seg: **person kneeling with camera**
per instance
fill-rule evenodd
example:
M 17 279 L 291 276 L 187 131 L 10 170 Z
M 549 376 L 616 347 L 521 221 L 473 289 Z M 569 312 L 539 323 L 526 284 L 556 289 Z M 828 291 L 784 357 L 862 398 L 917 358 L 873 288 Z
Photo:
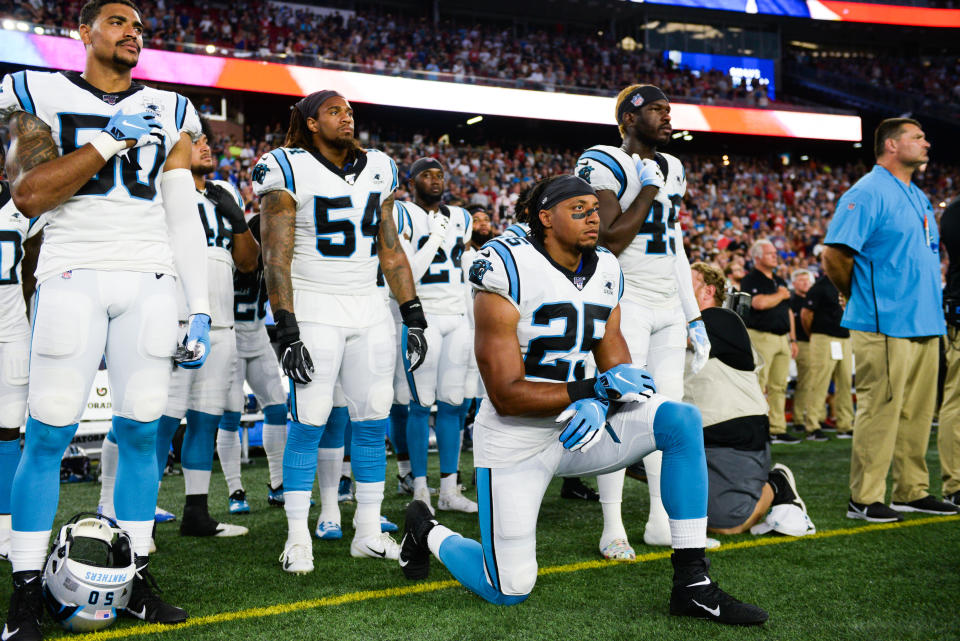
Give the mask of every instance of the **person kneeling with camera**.
M 799 496 L 792 471 L 783 464 L 770 465 L 768 407 L 757 375 L 758 363 L 744 321 L 733 311 L 722 307 L 726 281 L 721 271 L 700 261 L 691 266 L 694 290 L 711 345 L 710 358 L 702 370 L 692 376 L 688 367 L 684 380 L 684 401 L 696 405 L 703 417 L 709 488 L 708 509 L 708 532 L 720 534 L 736 534 L 751 530 L 755 535 L 773 531 L 799 537 L 816 531 L 807 514 L 805 504 Z

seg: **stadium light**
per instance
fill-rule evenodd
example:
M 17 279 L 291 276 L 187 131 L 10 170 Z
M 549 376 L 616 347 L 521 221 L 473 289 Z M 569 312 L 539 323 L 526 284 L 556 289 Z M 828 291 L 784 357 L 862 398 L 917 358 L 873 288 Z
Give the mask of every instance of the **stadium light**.
M 10 30 L 14 30 L 15 28 L 15 24 L 12 20 L 8 19 L 6 19 L 2 21 L 2 25 L 3 29 Z
M 471 118 L 466 121 L 466 124 L 469 125 L 477 124 L 483 120 L 483 116 L 482 115 L 478 115 L 476 116 Z
M 44 28 L 40 26 L 35 26 L 33 30 L 35 34 L 39 35 L 43 35 L 44 33 Z
M 801 155 L 800 158 L 801 161 L 804 162 L 808 161 L 809 159 L 810 158 L 806 155 Z
M 689 134 L 687 134 L 683 136 L 683 140 L 686 141 L 691 141 L 693 138 L 693 136 Z
M 208 44 L 205 48 L 206 53 L 210 54 L 214 54 L 217 50 L 216 46 L 212 44 Z
M 79 32 L 76 30 L 71 30 L 69 33 L 69 37 L 75 40 L 79 40 L 80 38 Z
M 17 22 L 16 25 L 17 30 L 22 31 L 20 32 L 25 32 L 29 31 L 29 24 L 25 22 Z
M 671 137 L 673 138 L 671 139 L 677 139 L 681 138 L 684 134 L 681 132 L 674 132 Z
M 862 148 L 862 143 L 858 142 L 857 142 L 853 144 L 853 148 L 858 149 Z

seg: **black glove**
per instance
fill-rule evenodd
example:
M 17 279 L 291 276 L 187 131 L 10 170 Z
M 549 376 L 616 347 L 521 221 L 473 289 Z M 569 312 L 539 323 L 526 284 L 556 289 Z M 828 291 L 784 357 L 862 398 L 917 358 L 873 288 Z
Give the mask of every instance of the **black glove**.
M 277 330 L 277 339 L 280 346 L 281 354 L 280 364 L 285 374 L 296 383 L 305 385 L 311 382 L 314 369 L 312 360 L 306 347 L 300 339 L 299 328 L 294 314 L 285 310 L 279 310 L 274 314 Z
M 427 324 L 419 298 L 415 298 L 400 305 L 399 308 L 403 322 L 405 350 L 405 357 L 408 364 L 408 371 L 413 373 L 423 362 L 427 352 L 427 342 L 425 338 L 425 331 Z
M 207 180 L 204 196 L 215 205 L 216 212 L 222 217 L 230 221 L 233 232 L 237 234 L 241 234 L 248 230 L 248 225 L 245 219 L 243 210 L 237 203 L 233 195 L 226 189 Z

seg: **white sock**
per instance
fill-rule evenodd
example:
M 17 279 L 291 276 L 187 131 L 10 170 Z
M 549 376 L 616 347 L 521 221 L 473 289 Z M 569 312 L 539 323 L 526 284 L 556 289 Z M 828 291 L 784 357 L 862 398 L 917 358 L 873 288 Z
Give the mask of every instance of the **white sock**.
M 398 469 L 398 475 L 402 478 L 411 472 L 411 465 L 409 459 L 403 460 L 398 459 L 397 463 Z
M 105 437 L 102 447 L 100 462 L 101 486 L 99 502 L 105 516 L 115 519 L 114 501 L 113 501 L 118 461 L 118 445 Z
M 342 464 L 341 474 L 343 477 L 352 478 L 352 469 L 350 461 L 346 460 Z
M 228 488 L 228 495 L 232 495 L 235 491 L 243 489 L 241 478 L 241 458 L 242 448 L 238 432 L 218 429 L 216 444 L 217 452 Z
M 286 429 L 286 425 L 276 425 L 264 423 L 262 433 L 263 447 L 265 451 L 269 468 L 270 484 L 272 488 L 277 488 L 282 484 L 283 474 L 282 465 L 287 433 Z
M 357 506 L 354 519 L 356 529 L 355 536 L 360 539 L 380 535 L 380 510 L 384 492 L 385 483 L 381 481 L 373 483 L 356 483 L 356 495 Z
M 11 546 L 9 559 L 12 564 L 12 572 L 31 571 L 42 570 L 47 554 L 51 530 L 36 532 L 23 532 L 11 530 Z
M 428 534 L 427 541 L 430 550 L 439 560 L 439 550 L 443 542 L 448 538 L 452 536 L 461 536 L 443 525 L 437 524 L 432 528 Z
M 446 476 L 441 476 L 440 485 L 440 494 L 449 496 L 457 493 L 457 474 L 451 474 Z M 424 477 L 424 486 L 426 486 L 426 481 Z
M 209 494 L 209 483 L 211 475 L 211 470 L 201 470 L 182 468 L 184 479 L 186 495 L 205 494 Z
M 650 500 L 650 509 L 647 523 L 647 527 L 651 526 L 665 529 L 665 525 L 668 517 L 661 499 L 660 484 L 660 476 L 662 464 L 662 452 L 657 450 L 647 455 L 643 459 L 648 481 L 648 485 Z
M 288 532 L 287 543 L 294 543 L 311 544 L 309 527 L 307 522 L 309 514 L 311 491 L 284 491 L 284 507 L 288 523 Z
M 427 488 L 427 480 L 425 476 L 419 477 L 414 477 L 414 490 L 423 489 Z
M 7 532 L 8 534 L 11 529 L 11 514 L 0 514 L 0 533 Z
M 707 516 L 702 518 L 677 520 L 669 519 L 669 525 L 671 537 L 671 544 L 674 549 L 691 548 L 705 548 L 706 544 L 706 540 Z
M 118 520 L 117 522 L 121 529 L 127 531 L 131 538 L 133 549 L 135 555 L 145 557 L 150 555 L 150 544 L 154 522 L 152 519 L 147 521 L 134 521 Z
M 320 520 L 341 523 L 341 517 L 338 500 L 338 489 L 342 459 L 344 454 L 344 447 L 338 448 L 319 448 L 317 458 L 317 475 L 321 508 Z
M 619 538 L 626 540 L 627 536 L 622 519 L 621 509 L 625 470 L 620 470 L 602 475 L 596 477 L 601 506 L 603 514 L 603 529 L 599 544 L 602 548 Z

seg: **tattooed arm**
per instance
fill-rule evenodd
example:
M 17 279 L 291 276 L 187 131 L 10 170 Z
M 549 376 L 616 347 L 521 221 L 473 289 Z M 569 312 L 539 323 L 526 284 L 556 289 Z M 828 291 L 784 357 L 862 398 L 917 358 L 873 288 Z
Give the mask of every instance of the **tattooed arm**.
M 380 216 L 378 240 L 378 254 L 380 265 L 386 281 L 398 303 L 403 304 L 413 299 L 416 295 L 414 282 L 408 259 L 399 239 L 397 228 L 392 215 Z M 392 212 L 394 197 L 390 196 L 381 207 L 381 212 Z
M 6 171 L 11 184 L 12 196 L 18 210 L 26 216 L 33 218 L 56 207 L 71 197 L 98 172 L 103 168 L 106 163 L 101 154 L 89 143 L 68 154 L 60 156 L 49 127 L 42 120 L 25 112 L 16 112 L 8 119 L 11 143 L 6 162 Z
M 266 193 L 260 199 L 262 249 L 264 266 L 264 275 L 270 302 L 274 315 L 280 310 L 294 312 L 291 271 L 294 243 L 294 232 L 296 216 L 296 204 L 292 196 L 288 193 L 279 190 Z

